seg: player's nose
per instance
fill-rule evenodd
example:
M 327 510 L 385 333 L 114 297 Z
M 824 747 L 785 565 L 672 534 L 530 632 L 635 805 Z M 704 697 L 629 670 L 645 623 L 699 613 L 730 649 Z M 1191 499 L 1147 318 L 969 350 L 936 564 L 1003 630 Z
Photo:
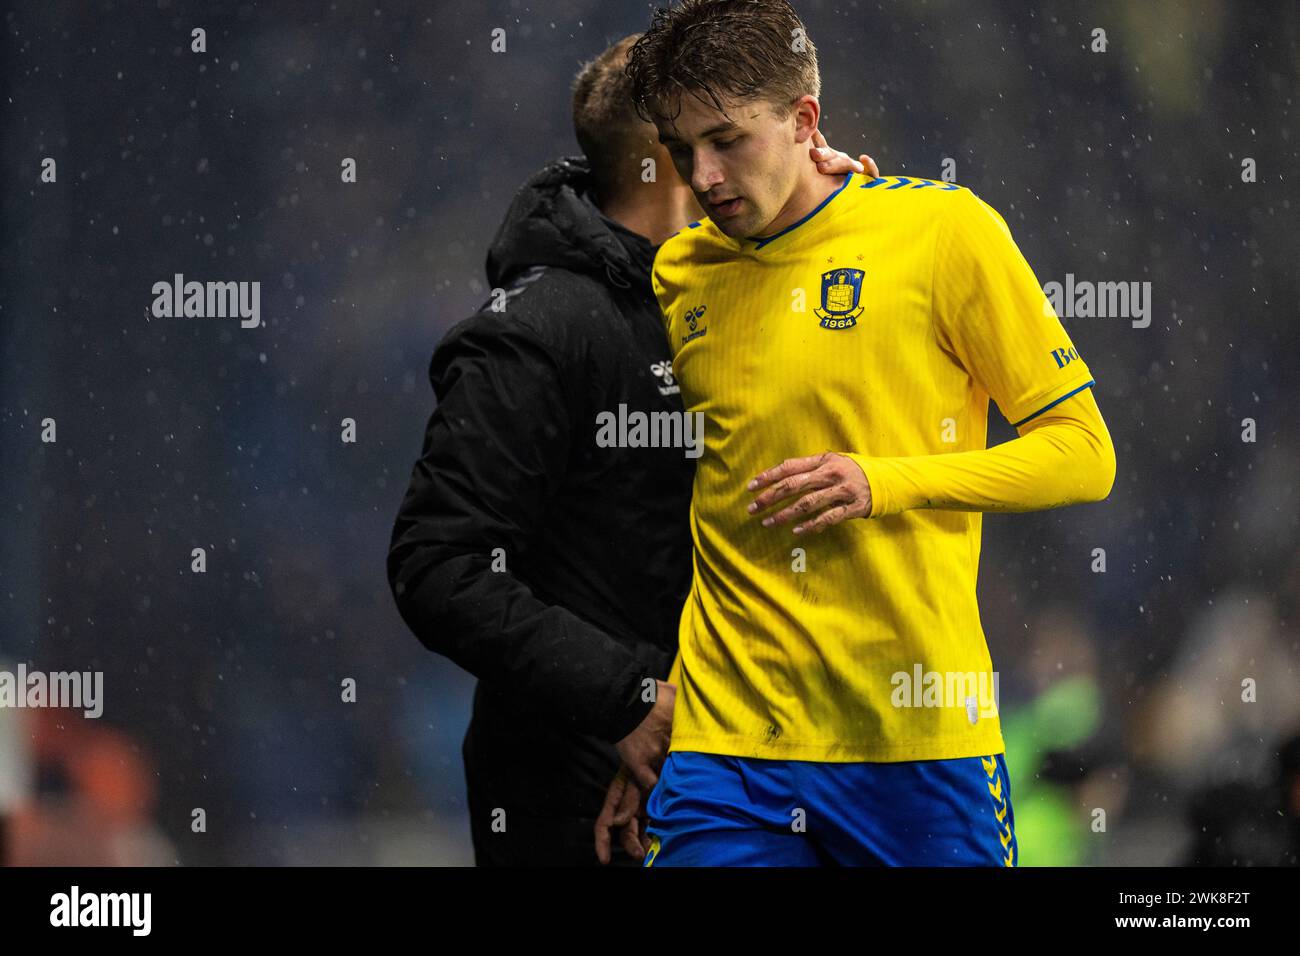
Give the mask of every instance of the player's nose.
M 724 178 L 719 167 L 714 163 L 701 162 L 697 160 L 692 172 L 691 185 L 697 194 L 706 194 L 723 182 Z
M 694 190 L 698 197 L 702 200 L 714 193 L 720 193 L 720 188 L 724 182 L 723 177 L 697 177 L 692 180 L 692 185 Z

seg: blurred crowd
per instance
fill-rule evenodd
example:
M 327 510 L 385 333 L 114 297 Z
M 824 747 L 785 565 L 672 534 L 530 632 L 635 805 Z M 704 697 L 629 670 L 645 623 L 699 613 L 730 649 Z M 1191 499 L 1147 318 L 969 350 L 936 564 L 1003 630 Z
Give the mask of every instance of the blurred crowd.
M 0 844 L 8 862 L 25 864 L 466 863 L 471 860 L 460 757 L 472 681 L 419 646 L 395 612 L 383 570 L 390 530 L 433 403 L 425 370 L 439 336 L 484 301 L 483 253 L 516 187 L 540 164 L 578 149 L 569 126 L 569 83 L 581 63 L 649 20 L 642 2 L 336 4 L 312 16 L 265 2 L 222 8 L 176 3 L 115 15 L 67 0 L 16 10 L 5 23 L 17 55 L 4 58 L 4 300 L 0 305 L 0 504 L 0 663 L 104 672 L 105 715 L 0 708 Z M 979 596 L 997 670 L 1022 864 L 1295 865 L 1300 848 L 1300 652 L 1293 629 L 1300 592 L 1297 489 L 1296 271 L 1296 5 L 1155 2 L 1010 6 L 993 1 L 795 2 L 820 53 L 825 132 L 835 148 L 872 154 L 883 173 L 940 178 L 943 164 L 1003 214 L 1040 280 L 1151 281 L 1152 323 L 1143 329 L 1122 318 L 1065 320 L 1097 380 L 1096 396 L 1118 448 L 1119 476 L 1107 502 L 1059 512 L 985 516 Z M 264 328 L 244 331 L 235 320 L 152 320 L 152 284 L 173 277 L 261 281 Z M 38 182 L 43 157 L 58 160 L 58 183 Z M 340 183 L 342 158 L 357 159 L 358 182 Z M 207 29 L 206 53 L 189 49 L 194 26 Z M 358 441 L 339 441 L 342 419 L 356 420 Z M 205 549 L 207 572 L 191 573 L 193 548 Z M 45 418 L 57 421 L 57 443 L 40 441 Z M 999 421 L 989 442 L 1015 436 Z

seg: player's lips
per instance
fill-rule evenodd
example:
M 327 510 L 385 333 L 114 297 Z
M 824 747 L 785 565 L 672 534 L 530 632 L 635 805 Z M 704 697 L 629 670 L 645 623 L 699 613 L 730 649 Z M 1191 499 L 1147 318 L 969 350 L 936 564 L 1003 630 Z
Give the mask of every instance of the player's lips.
M 725 218 L 735 214 L 739 209 L 740 205 L 743 201 L 743 197 L 734 197 L 718 202 L 709 201 L 707 204 L 710 212 L 711 213 Z

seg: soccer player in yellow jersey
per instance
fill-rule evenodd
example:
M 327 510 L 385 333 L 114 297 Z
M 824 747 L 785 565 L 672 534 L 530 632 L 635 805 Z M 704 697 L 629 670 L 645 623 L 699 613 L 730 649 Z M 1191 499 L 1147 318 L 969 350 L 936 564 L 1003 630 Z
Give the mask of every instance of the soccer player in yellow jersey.
M 800 20 L 785 0 L 690 0 L 657 13 L 628 59 L 635 96 L 708 215 L 662 244 L 652 277 L 686 407 L 704 415 L 704 443 L 691 498 L 694 583 L 681 617 L 679 659 L 664 695 L 672 709 L 671 747 L 648 803 L 646 865 L 853 864 L 1015 866 L 1016 842 L 992 666 L 975 599 L 982 512 L 1028 511 L 1103 500 L 1114 482 L 1114 449 L 1093 397 L 1093 375 L 1054 313 L 1000 216 L 966 187 L 913 177 L 821 176 L 804 158 L 820 117 L 817 53 Z M 1012 442 L 985 447 L 989 398 L 1019 432 Z

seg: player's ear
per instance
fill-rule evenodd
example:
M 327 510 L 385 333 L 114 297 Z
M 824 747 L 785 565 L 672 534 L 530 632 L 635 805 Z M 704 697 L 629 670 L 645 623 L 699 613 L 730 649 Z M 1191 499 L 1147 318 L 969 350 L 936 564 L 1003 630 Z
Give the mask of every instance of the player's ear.
M 813 133 L 817 130 L 820 117 L 820 104 L 816 98 L 806 94 L 794 101 L 792 108 L 794 122 L 795 140 L 797 144 L 806 144 L 811 140 Z

